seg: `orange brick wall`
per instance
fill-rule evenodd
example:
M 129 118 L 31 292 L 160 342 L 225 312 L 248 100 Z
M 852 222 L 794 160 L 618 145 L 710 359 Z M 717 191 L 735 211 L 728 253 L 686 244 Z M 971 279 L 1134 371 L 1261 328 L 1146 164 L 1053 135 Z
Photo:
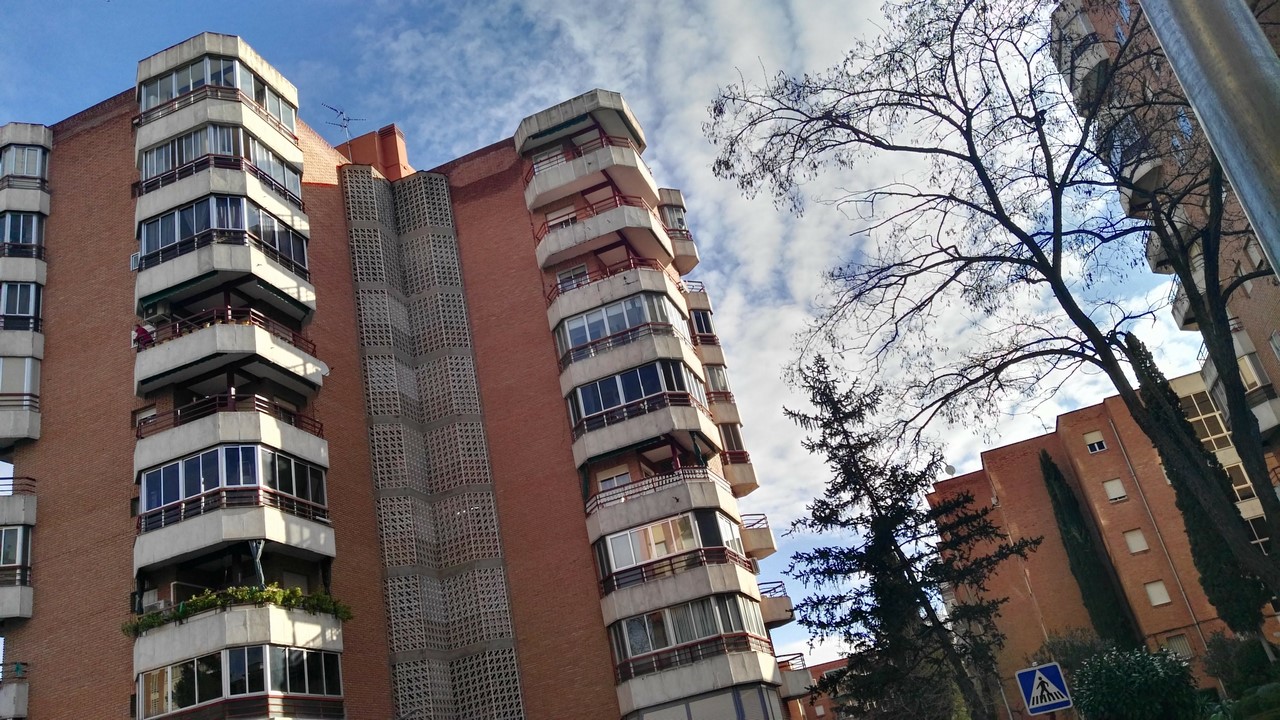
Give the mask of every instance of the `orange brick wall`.
M 522 165 L 510 139 L 480 150 L 432 171 L 448 175 L 473 338 L 478 378 L 506 565 L 525 713 L 532 720 L 596 720 L 619 715 L 613 680 L 613 664 L 601 615 L 596 573 L 587 537 L 580 480 L 571 455 L 568 416 L 560 390 L 555 345 L 547 325 L 542 277 L 534 253 L 533 229 L 523 200 Z

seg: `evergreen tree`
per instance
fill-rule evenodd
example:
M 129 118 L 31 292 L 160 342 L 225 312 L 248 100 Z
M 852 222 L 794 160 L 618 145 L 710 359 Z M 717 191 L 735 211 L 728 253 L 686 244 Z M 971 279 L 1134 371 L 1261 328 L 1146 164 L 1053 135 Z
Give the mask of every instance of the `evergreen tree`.
M 819 687 L 858 717 L 879 720 L 951 718 L 955 714 L 951 694 L 957 690 L 972 720 L 994 720 L 994 709 L 975 681 L 994 674 L 996 654 L 1004 641 L 994 622 L 1005 599 L 986 597 L 986 581 L 1008 557 L 1024 557 L 1038 545 L 1041 538 L 1010 541 L 989 518 L 989 507 L 975 508 L 969 493 L 946 498 L 931 510 L 919 500 L 941 473 L 942 460 L 935 452 L 903 462 L 885 444 L 885 436 L 867 427 L 879 401 L 879 390 L 861 391 L 854 383 L 846 386 L 820 357 L 797 373 L 815 411 L 810 414 L 788 410 L 786 414 L 811 434 L 803 447 L 825 458 L 832 473 L 823 494 L 808 506 L 808 516 L 795 522 L 794 529 L 853 537 L 851 542 L 794 554 L 787 573 L 826 592 L 810 596 L 796 605 L 797 620 L 817 637 L 840 637 L 851 649 L 846 670 L 820 681 Z M 950 602 L 948 615 L 941 610 L 945 588 L 971 588 L 973 599 Z
M 1121 648 L 1142 646 L 1141 636 L 1134 626 L 1127 606 L 1117 591 L 1109 564 L 1097 547 L 1077 498 L 1060 470 L 1047 451 L 1042 450 L 1040 454 L 1041 469 L 1072 574 L 1079 587 L 1084 604 L 1094 628 L 1100 638 L 1111 641 Z

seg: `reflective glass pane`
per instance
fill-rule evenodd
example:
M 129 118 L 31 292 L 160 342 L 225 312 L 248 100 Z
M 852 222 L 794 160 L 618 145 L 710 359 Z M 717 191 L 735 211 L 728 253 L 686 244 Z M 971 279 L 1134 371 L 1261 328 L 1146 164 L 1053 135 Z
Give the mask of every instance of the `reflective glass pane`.
M 638 372 L 640 377 L 643 396 L 653 395 L 662 392 L 662 387 L 657 366 L 655 363 L 638 368 Z
M 616 378 L 611 377 L 600 381 L 597 384 L 600 394 L 600 401 L 603 408 L 607 409 L 622 405 L 620 388 Z
M 340 656 L 335 653 L 323 652 L 325 694 L 332 695 L 342 695 L 340 660 Z
M 588 334 L 591 340 L 596 340 L 608 334 L 605 318 L 603 311 L 598 310 L 587 314 L 585 318 L 588 330 Z
M 628 403 L 636 401 L 645 396 L 642 390 L 642 385 L 639 372 L 638 370 L 631 370 L 622 374 L 620 377 L 624 402 Z
M 596 383 L 593 383 L 579 388 L 579 395 L 581 402 L 581 410 L 584 417 L 598 413 L 602 411 L 600 393 Z
M 629 534 L 622 534 L 622 535 L 611 537 L 608 542 L 613 562 L 613 569 L 618 569 L 628 567 L 636 564 L 636 560 L 632 551 L 631 540 Z
M 246 671 L 248 686 L 248 692 L 252 693 L 265 691 L 265 673 L 264 650 L 262 646 L 246 647 Z
M 197 702 L 205 702 L 222 696 L 222 666 L 220 653 L 215 653 L 199 658 L 196 663 L 197 691 Z
M 286 692 L 288 687 L 287 684 L 288 679 L 287 670 L 288 665 L 287 654 L 287 650 L 284 648 L 273 646 L 270 649 L 270 686 L 272 691 L 277 692 Z
M 651 652 L 653 648 L 649 640 L 645 619 L 641 618 L 631 618 L 625 621 L 628 648 L 631 656 L 639 655 Z

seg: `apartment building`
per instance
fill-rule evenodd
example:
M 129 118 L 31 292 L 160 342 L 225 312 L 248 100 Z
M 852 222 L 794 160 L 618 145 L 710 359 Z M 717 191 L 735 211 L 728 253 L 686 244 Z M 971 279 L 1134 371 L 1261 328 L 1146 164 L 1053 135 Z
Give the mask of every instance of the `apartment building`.
M 0 718 L 645 718 L 780 718 L 783 699 L 803 692 L 800 673 L 775 659 L 768 630 L 792 619 L 785 587 L 756 583 L 757 563 L 777 549 L 766 517 L 743 512 L 738 501 L 757 487 L 707 287 L 685 277 L 700 261 L 680 190 L 659 187 L 645 161 L 646 136 L 620 94 L 597 89 L 516 122 L 513 136 L 429 171 L 414 171 L 394 125 L 333 148 L 300 120 L 298 90 L 238 37 L 204 33 L 140 61 L 136 86 L 49 127 L 12 122 L 0 127 L 0 301 L 0 441 L 16 477 L 0 488 L 0 615 L 5 646 Z
M 1063 472 L 1091 527 L 1094 543 L 1112 569 L 1119 596 L 1149 648 L 1164 647 L 1195 660 L 1204 656 L 1206 639 L 1227 629 L 1201 588 L 1176 500 L 1153 446 L 1131 418 L 1117 395 L 1100 403 L 1059 415 L 1054 432 L 983 452 L 979 470 L 937 482 L 930 503 L 964 492 L 972 494 L 977 504 L 991 506 L 994 523 L 1012 537 L 1044 537 L 1041 546 L 1026 559 L 1009 561 L 988 583 L 988 597 L 1007 597 L 998 625 L 1008 638 L 998 661 L 1003 695 L 997 702 L 1019 710 L 1021 700 L 1014 674 L 1028 665 L 1049 636 L 1093 627 L 1070 567 L 1040 466 L 1039 454 L 1046 451 Z M 1197 372 L 1170 381 L 1205 448 L 1213 451 L 1231 476 L 1242 516 L 1256 517 L 1258 501 L 1246 479 L 1224 424 Z M 1198 661 L 1191 664 L 1201 687 L 1217 687 Z M 1265 609 L 1267 634 L 1280 629 L 1272 608 Z M 1265 533 L 1265 525 L 1250 523 L 1250 527 Z M 969 590 L 957 587 L 958 596 Z

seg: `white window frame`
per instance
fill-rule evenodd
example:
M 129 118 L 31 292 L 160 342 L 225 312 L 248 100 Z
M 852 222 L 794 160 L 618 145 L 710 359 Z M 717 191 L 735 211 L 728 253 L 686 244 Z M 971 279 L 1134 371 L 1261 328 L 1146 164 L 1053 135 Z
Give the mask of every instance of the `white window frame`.
M 1114 503 L 1122 502 L 1128 498 L 1127 490 L 1124 485 L 1123 480 L 1119 478 L 1114 478 L 1103 482 L 1102 486 L 1109 502 Z M 1120 490 L 1119 494 L 1115 493 L 1116 488 Z
M 1144 534 L 1141 528 L 1136 528 L 1122 532 L 1128 550 L 1131 555 L 1146 552 L 1150 549 Z
M 1105 439 L 1101 431 L 1091 431 L 1083 436 L 1086 447 L 1090 454 L 1095 454 L 1105 451 L 1107 448 Z
M 1162 579 L 1149 582 L 1143 584 L 1150 603 L 1152 607 L 1159 607 L 1170 604 L 1172 600 L 1168 592 L 1167 587 Z

